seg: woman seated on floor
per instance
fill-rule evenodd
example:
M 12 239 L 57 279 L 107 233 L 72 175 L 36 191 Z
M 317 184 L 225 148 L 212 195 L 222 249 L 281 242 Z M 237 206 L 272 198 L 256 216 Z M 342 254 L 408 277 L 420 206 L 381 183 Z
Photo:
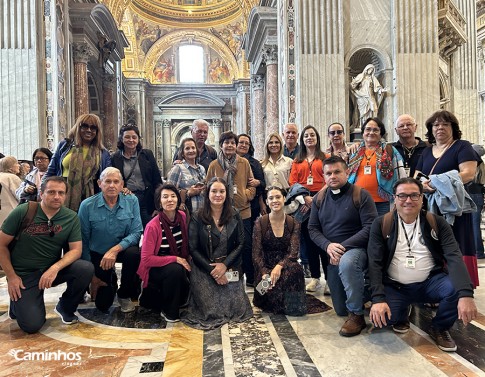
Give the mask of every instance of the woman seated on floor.
M 285 194 L 284 189 L 273 186 L 267 190 L 267 204 L 271 211 L 268 215 L 264 215 L 256 220 L 253 236 L 253 261 L 255 268 L 255 282 L 263 282 L 255 287 L 253 304 L 266 311 L 295 316 L 305 315 L 307 311 L 305 289 L 305 281 L 302 266 L 298 263 L 300 224 L 284 212 Z M 258 288 L 269 284 L 268 290 Z
M 189 274 L 191 268 L 188 262 L 189 255 L 188 248 L 188 234 L 185 213 L 179 210 L 181 198 L 176 186 L 169 184 L 164 184 L 155 191 L 155 202 L 159 214 L 148 223 L 145 229 L 141 253 L 141 261 L 137 272 L 142 281 L 143 289 L 140 299 L 140 306 L 148 308 L 161 312 L 161 316 L 168 322 L 176 322 L 180 321 L 179 308 L 187 302 L 189 290 Z
M 239 214 L 232 206 L 227 183 L 223 178 L 213 177 L 207 185 L 203 207 L 192 216 L 189 226 L 189 247 L 192 258 L 191 265 L 191 292 L 187 309 L 182 312 L 181 318 L 184 323 L 194 328 L 206 330 L 217 328 L 230 321 L 237 322 L 242 322 L 252 317 L 252 309 L 244 288 L 241 267 L 241 255 L 244 239 L 244 229 L 242 220 Z

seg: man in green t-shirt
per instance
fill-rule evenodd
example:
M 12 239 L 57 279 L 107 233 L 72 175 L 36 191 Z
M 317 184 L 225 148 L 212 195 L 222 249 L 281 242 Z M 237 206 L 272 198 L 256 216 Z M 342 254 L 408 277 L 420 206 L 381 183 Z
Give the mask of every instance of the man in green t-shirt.
M 38 206 L 34 218 L 20 234 L 10 251 L 9 246 L 17 235 L 30 205 L 26 203 L 15 208 L 5 220 L 0 231 L 0 264 L 6 274 L 10 299 L 9 317 L 16 320 L 20 328 L 28 333 L 38 332 L 45 322 L 46 313 L 43 294 L 45 289 L 66 282 L 67 287 L 54 310 L 61 318 L 63 323 L 70 324 L 77 322 L 79 318 L 74 314 L 93 275 L 93 264 L 80 259 L 82 247 L 80 222 L 75 212 L 63 206 L 67 190 L 67 186 L 62 177 L 53 176 L 48 178 L 42 183 L 40 193 L 41 201 Z

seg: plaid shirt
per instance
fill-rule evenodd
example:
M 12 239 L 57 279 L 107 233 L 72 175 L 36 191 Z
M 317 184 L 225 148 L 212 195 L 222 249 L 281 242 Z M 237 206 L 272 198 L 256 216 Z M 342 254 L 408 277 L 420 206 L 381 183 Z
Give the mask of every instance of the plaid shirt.
M 184 189 L 188 190 L 193 185 L 199 182 L 205 182 L 206 174 L 205 168 L 198 163 L 197 168 L 192 167 L 184 160 L 182 163 L 174 165 L 167 175 L 167 183 L 170 183 L 174 185 L 179 189 Z M 196 211 L 203 206 L 203 195 L 197 195 L 190 198 L 192 207 L 191 211 L 192 213 Z

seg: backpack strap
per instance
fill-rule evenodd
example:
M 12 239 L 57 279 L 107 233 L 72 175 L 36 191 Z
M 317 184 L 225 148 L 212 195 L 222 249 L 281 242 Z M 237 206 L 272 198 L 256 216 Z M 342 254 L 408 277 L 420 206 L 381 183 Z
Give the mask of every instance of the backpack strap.
M 381 232 L 384 239 L 388 239 L 390 236 L 390 231 L 393 219 L 394 211 L 395 210 L 392 210 L 384 215 L 383 218 L 381 225 Z
M 15 235 L 13 240 L 12 240 L 8 246 L 9 249 L 11 253 L 12 252 L 16 243 L 19 239 L 22 232 L 32 223 L 37 211 L 39 202 L 34 201 L 29 201 L 28 203 L 28 207 L 27 211 L 22 220 L 22 222 Z
M 353 186 L 353 190 L 352 195 L 354 206 L 356 209 L 360 209 L 361 201 L 361 195 L 362 189 L 360 186 L 354 185 Z
M 325 199 L 326 192 L 327 188 L 327 186 L 325 186 L 317 193 L 316 198 L 316 203 L 317 209 L 321 209 L 320 208 L 322 204 Z

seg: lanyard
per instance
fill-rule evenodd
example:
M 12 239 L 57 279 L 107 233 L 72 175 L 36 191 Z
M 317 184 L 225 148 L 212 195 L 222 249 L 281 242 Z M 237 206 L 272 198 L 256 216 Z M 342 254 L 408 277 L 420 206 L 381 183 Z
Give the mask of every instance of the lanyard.
M 309 166 L 309 176 L 312 176 L 312 166 L 315 160 L 314 158 L 311 162 L 310 164 L 310 162 L 308 158 L 307 157 L 307 162 Z
M 411 236 L 411 238 L 409 238 L 403 221 L 401 217 L 400 220 L 404 233 L 408 247 L 408 251 L 409 255 L 412 255 L 411 246 L 411 242 L 413 241 L 415 234 L 417 226 L 418 221 L 416 219 L 413 230 Z
M 376 152 L 376 150 L 374 150 L 372 154 L 370 156 L 366 155 L 368 154 L 364 152 L 366 160 L 367 161 L 366 164 L 368 166 L 370 165 L 370 161 Z

